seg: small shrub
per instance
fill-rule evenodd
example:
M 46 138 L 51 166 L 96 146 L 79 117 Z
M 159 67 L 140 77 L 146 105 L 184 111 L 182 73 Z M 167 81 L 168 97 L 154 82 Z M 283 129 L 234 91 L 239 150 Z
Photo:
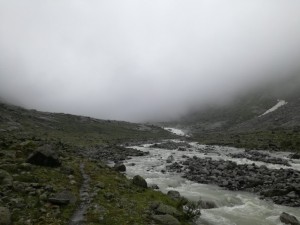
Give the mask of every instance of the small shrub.
M 188 203 L 183 206 L 184 214 L 185 219 L 192 221 L 196 221 L 200 216 L 201 215 L 200 208 L 200 201 L 196 202 L 193 202 L 189 201 Z

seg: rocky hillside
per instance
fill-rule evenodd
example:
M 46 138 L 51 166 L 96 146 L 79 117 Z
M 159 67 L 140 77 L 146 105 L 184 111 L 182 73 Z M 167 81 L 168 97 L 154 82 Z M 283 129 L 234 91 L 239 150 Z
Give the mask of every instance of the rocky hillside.
M 252 148 L 267 149 L 296 150 L 300 151 L 300 113 L 300 76 L 294 76 L 287 79 L 276 80 L 271 83 L 262 85 L 256 89 L 245 93 L 226 105 L 209 107 L 195 111 L 177 121 L 176 124 L 188 130 L 200 142 L 225 144 Z
M 193 215 L 183 212 L 183 204 L 188 203 L 182 199 L 174 199 L 150 188 L 142 177 L 137 176 L 132 180 L 128 180 L 123 173 L 127 169 L 121 162 L 128 157 L 145 154 L 137 150 L 122 147 L 127 144 L 174 137 L 169 133 L 158 127 L 147 125 L 113 121 L 106 121 L 86 117 L 42 112 L 22 108 L 5 104 L 0 104 L 0 224 L 5 225 L 15 224 L 20 225 L 95 224 L 117 225 L 124 224 L 178 224 L 187 225 Z M 106 165 L 107 160 L 117 162 L 113 168 Z

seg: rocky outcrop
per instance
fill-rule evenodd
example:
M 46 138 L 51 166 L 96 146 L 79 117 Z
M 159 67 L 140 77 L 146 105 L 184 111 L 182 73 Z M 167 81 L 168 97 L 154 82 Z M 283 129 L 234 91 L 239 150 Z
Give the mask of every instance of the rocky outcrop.
M 242 153 L 230 154 L 231 157 L 236 158 L 245 158 L 254 161 L 259 161 L 267 163 L 283 165 L 287 166 L 291 166 L 287 160 L 280 158 L 272 157 L 268 154 L 257 151 L 251 150 L 253 151 L 246 151 Z
M 168 170 L 177 172 L 179 171 L 184 173 L 184 177 L 190 180 L 206 184 L 214 184 L 230 190 L 240 190 L 252 192 L 259 194 L 262 198 L 266 198 L 271 200 L 277 204 L 285 205 L 293 207 L 300 207 L 300 172 L 290 169 L 270 169 L 265 166 L 258 166 L 255 164 L 244 164 L 238 165 L 236 162 L 220 160 L 219 161 L 208 158 L 203 159 L 201 158 L 194 157 L 180 163 L 174 163 L 171 165 L 167 166 Z
M 137 175 L 133 177 L 133 181 L 132 181 L 134 185 L 144 188 L 147 188 L 147 183 L 144 178 L 138 175 Z
M 283 223 L 290 225 L 300 225 L 300 224 L 296 217 L 284 212 L 280 215 L 280 221 Z
M 57 155 L 52 149 L 51 145 L 45 145 L 41 147 L 40 147 L 28 157 L 27 162 L 28 163 L 36 165 L 51 167 L 57 167 L 61 165 L 61 163 Z

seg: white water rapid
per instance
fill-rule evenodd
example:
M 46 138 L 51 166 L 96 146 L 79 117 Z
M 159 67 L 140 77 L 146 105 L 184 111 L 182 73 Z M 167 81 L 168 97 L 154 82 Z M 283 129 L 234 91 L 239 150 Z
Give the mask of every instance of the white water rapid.
M 300 221 L 300 209 L 278 205 L 271 202 L 260 200 L 258 195 L 250 193 L 238 191 L 229 191 L 213 185 L 200 184 L 181 177 L 183 174 L 165 172 L 167 158 L 172 154 L 176 162 L 182 159 L 183 154 L 190 157 L 196 156 L 201 158 L 210 157 L 215 160 L 221 159 L 234 161 L 240 164 L 250 164 L 255 163 L 258 165 L 265 165 L 270 168 L 277 169 L 282 168 L 286 168 L 286 166 L 253 161 L 245 159 L 232 158 L 227 154 L 232 153 L 242 152 L 243 149 L 232 148 L 228 147 L 214 146 L 209 147 L 195 143 L 190 143 L 193 147 L 186 151 L 170 150 L 154 148 L 149 148 L 150 144 L 133 147 L 142 151 L 149 151 L 149 155 L 140 157 L 135 157 L 124 162 L 127 168 L 127 176 L 131 178 L 135 175 L 140 175 L 145 178 L 149 185 L 154 184 L 159 186 L 160 191 L 166 193 L 170 190 L 174 190 L 179 191 L 181 195 L 191 200 L 196 201 L 200 199 L 213 201 L 217 204 L 218 208 L 201 210 L 202 214 L 196 224 L 209 225 L 282 225 L 279 219 L 280 213 L 286 212 L 297 217 Z M 300 161 L 291 163 L 293 169 L 300 170 Z M 276 153 L 276 155 L 284 158 L 287 157 L 288 153 Z M 204 153 L 203 149 L 210 149 Z

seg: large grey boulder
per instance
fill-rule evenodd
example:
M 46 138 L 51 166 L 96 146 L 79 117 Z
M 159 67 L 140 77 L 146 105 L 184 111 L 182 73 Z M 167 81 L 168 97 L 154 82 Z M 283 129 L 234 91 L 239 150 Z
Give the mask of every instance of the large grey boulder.
M 284 212 L 280 215 L 280 221 L 283 223 L 290 225 L 300 225 L 300 224 L 296 217 Z
M 61 165 L 61 163 L 57 155 L 52 149 L 51 145 L 45 145 L 40 147 L 36 150 L 36 151 L 29 155 L 29 156 L 26 162 L 31 164 L 43 166 L 52 167 L 57 167 Z
M 0 169 L 0 187 L 1 185 L 6 186 L 12 186 L 13 182 L 13 178 L 12 177 L 7 171 L 3 170 Z
M 0 207 L 0 225 L 10 225 L 11 223 L 11 215 L 9 209 L 5 207 Z
M 53 197 L 51 197 L 47 200 L 51 203 L 57 205 L 66 205 L 70 203 L 73 204 L 75 203 L 77 199 L 76 198 L 74 195 L 74 194 L 67 190 L 65 190 L 57 194 Z
M 140 187 L 145 188 L 147 188 L 147 183 L 144 178 L 138 175 L 137 175 L 133 177 L 133 184 Z
M 176 218 L 172 216 L 167 214 L 168 215 L 153 215 L 152 218 L 154 220 L 157 222 L 158 222 L 163 225 L 179 225 L 181 224 Z

